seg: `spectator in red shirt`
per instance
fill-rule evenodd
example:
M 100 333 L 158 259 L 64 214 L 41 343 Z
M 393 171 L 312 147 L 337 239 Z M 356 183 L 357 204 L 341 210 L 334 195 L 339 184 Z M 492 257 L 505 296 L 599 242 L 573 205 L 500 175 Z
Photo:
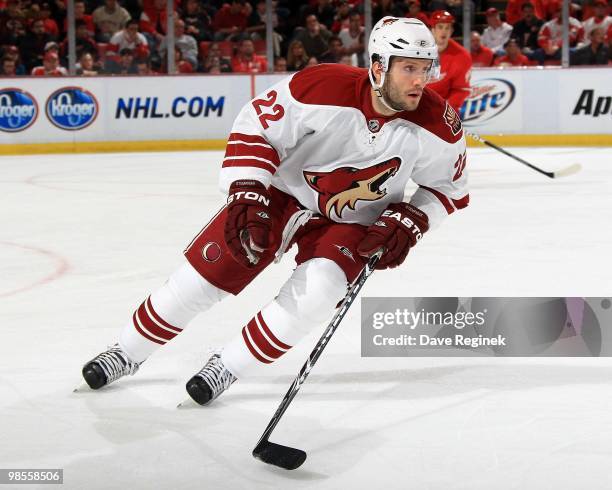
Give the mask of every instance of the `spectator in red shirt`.
M 534 9 L 535 17 L 539 19 L 546 19 L 546 7 L 543 0 L 508 0 L 505 11 L 506 17 L 506 21 L 513 26 L 523 18 L 523 7 L 526 3 L 530 3 Z
M 252 40 L 248 39 L 242 39 L 240 43 L 237 54 L 232 59 L 232 68 L 234 72 L 241 73 L 248 73 L 267 72 L 267 63 L 266 58 L 255 54 L 254 44 Z
M 57 54 L 53 52 L 47 52 L 44 57 L 42 66 L 38 66 L 34 68 L 31 73 L 32 76 L 64 76 L 68 75 L 67 70 L 59 64 L 59 58 Z
M 507 22 L 512 25 L 516 24 L 522 17 L 522 13 L 521 12 L 522 6 L 525 2 L 525 0 L 508 0 L 506 5 L 505 16 Z
M 472 31 L 471 36 L 471 51 L 470 53 L 472 61 L 472 66 L 477 67 L 487 67 L 491 66 L 493 62 L 494 54 L 492 50 L 481 43 L 481 37 L 479 33 L 475 31 Z
M 341 0 L 336 10 L 336 14 L 331 29 L 332 32 L 337 35 L 343 28 L 349 28 L 349 15 L 351 11 L 351 6 L 347 0 Z
M 57 39 L 59 36 L 59 29 L 57 24 L 55 20 L 51 16 L 51 9 L 48 3 L 40 3 L 40 6 L 33 4 L 32 7 L 33 12 L 37 7 L 39 10 L 37 14 L 35 14 L 37 18 L 42 19 L 44 23 L 45 32 L 51 35 L 52 37 Z
M 470 53 L 458 43 L 451 39 L 453 31 L 454 17 L 447 11 L 435 11 L 431 17 L 432 33 L 437 43 L 440 63 L 440 78 L 436 81 L 426 85 L 435 91 L 446 100 L 458 113 L 464 101 L 470 93 L 470 84 L 471 60 Z
M 155 0 L 151 3 L 148 3 L 141 14 L 139 26 L 141 31 L 149 41 L 149 43 L 154 47 L 161 43 L 167 30 L 167 19 L 166 0 Z
M 596 0 L 593 5 L 594 15 L 583 22 L 584 35 L 585 39 L 590 39 L 591 31 L 596 28 L 602 29 L 605 35 L 610 26 L 612 25 L 612 16 L 608 15 L 609 11 L 607 3 L 605 0 Z
M 560 59 L 561 55 L 562 37 L 562 30 L 561 9 L 559 5 L 556 9 L 553 19 L 545 23 L 540 29 L 538 37 L 538 44 L 544 51 L 547 59 Z M 584 32 L 582 25 L 578 20 L 570 16 L 569 19 L 569 39 L 570 47 L 575 47 L 577 43 L 581 42 L 583 38 Z
M 247 9 L 245 5 L 245 0 L 232 0 L 231 4 L 226 4 L 220 9 L 216 13 L 213 20 L 213 28 L 215 32 L 214 36 L 216 41 L 229 40 L 234 40 L 248 27 L 248 16 Z
M 526 56 L 521 53 L 520 47 L 516 39 L 511 39 L 507 41 L 504 47 L 506 54 L 503 56 L 496 59 L 494 63 L 495 66 L 500 66 L 504 67 L 515 66 L 515 67 L 522 66 L 528 66 L 531 64 L 529 60 Z
M 420 0 L 412 0 L 408 2 L 408 11 L 405 17 L 412 18 L 416 18 L 420 20 L 429 27 L 430 23 L 429 19 L 427 15 L 421 11 L 421 4 Z
M 92 38 L 95 34 L 95 26 L 93 20 L 92 15 L 86 14 L 86 6 L 84 0 L 76 0 L 74 4 L 74 8 L 75 22 L 78 22 L 80 20 L 84 21 L 87 27 L 88 35 Z M 67 18 L 64 21 L 64 33 L 67 33 Z

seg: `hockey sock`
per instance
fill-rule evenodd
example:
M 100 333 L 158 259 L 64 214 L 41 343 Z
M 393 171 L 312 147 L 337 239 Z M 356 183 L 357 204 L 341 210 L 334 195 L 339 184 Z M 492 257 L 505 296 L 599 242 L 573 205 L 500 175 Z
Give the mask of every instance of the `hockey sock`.
M 139 307 L 133 314 L 132 321 L 125 325 L 120 334 L 119 343 L 123 351 L 135 362 L 141 363 L 156 350 L 179 334 L 197 314 L 209 308 L 228 294 L 209 283 L 186 261 L 178 270 L 174 272 L 163 286 L 151 294 Z
M 331 260 L 316 257 L 298 266 L 290 278 L 281 289 L 278 296 L 251 319 L 243 328 L 240 334 L 230 341 L 222 353 L 222 360 L 227 369 L 239 379 L 248 375 L 249 369 L 256 364 L 269 364 L 273 362 L 295 345 L 314 327 L 330 316 L 338 302 L 345 295 L 347 280 L 341 268 Z

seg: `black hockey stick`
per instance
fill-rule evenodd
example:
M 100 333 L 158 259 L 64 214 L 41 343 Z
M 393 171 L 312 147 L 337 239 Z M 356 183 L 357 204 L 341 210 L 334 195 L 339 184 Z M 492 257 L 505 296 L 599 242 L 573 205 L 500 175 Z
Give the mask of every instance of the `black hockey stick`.
M 367 279 L 372 273 L 382 254 L 382 250 L 378 250 L 370 259 L 362 271 L 353 283 L 342 302 L 340 307 L 327 327 L 280 404 L 252 453 L 255 458 L 269 464 L 289 470 L 295 469 L 302 465 L 306 459 L 307 455 L 305 451 L 299 449 L 281 445 L 269 441 L 269 437 L 307 377 L 353 302 Z
M 513 154 L 476 134 L 466 131 L 466 134 L 475 140 L 500 152 L 542 174 L 550 178 L 556 178 L 568 176 L 578 172 L 582 168 L 580 164 L 573 164 L 563 169 L 553 172 L 546 171 L 532 164 Z

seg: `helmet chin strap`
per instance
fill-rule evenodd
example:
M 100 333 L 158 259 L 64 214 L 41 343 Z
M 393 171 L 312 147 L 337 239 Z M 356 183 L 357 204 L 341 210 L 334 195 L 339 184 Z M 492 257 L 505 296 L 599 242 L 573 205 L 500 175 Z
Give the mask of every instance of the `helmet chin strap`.
M 375 80 L 371 68 L 368 73 L 369 73 L 369 77 L 370 81 L 375 93 L 379 99 L 382 104 L 388 109 L 396 113 L 402 112 L 401 110 L 397 110 L 391 107 L 387 102 L 382 92 L 382 87 L 384 83 L 386 72 L 384 71 L 381 72 L 381 81 L 378 85 Z

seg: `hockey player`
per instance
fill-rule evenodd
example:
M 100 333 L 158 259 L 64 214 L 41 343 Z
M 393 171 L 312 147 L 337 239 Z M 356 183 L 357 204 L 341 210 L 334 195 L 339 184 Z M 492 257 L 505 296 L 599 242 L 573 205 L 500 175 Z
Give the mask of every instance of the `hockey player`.
M 220 174 L 220 185 L 228 194 L 227 202 L 186 248 L 186 262 L 134 312 L 132 320 L 122 330 L 116 345 L 84 365 L 83 375 L 90 388 L 97 389 L 136 370 L 155 350 L 174 338 L 195 316 L 230 294 L 237 295 L 264 269 L 294 244 L 298 247 L 295 270 L 274 299 L 256 313 L 220 353 L 215 353 L 200 371 L 187 382 L 187 391 L 198 404 L 209 404 L 236 380 L 248 376 L 252 365 L 273 363 L 313 328 L 329 317 L 372 253 L 385 248 L 377 268 L 384 269 L 400 265 L 425 232 L 439 225 L 445 216 L 468 205 L 465 144 L 461 123 L 454 110 L 425 85 L 437 69 L 437 48 L 430 30 L 419 20 L 385 17 L 375 25 L 368 46 L 371 63 L 370 70 L 333 64 L 313 66 L 283 80 L 244 106 L 233 125 Z M 420 187 L 404 201 L 405 187 L 410 178 Z
M 472 64 L 470 53 L 458 43 L 452 39 L 454 19 L 453 15 L 446 11 L 439 10 L 432 13 L 430 20 L 434 37 L 438 48 L 440 67 L 440 79 L 433 83 L 428 86 L 449 102 L 455 111 L 459 112 L 463 102 L 470 94 L 470 80 Z

